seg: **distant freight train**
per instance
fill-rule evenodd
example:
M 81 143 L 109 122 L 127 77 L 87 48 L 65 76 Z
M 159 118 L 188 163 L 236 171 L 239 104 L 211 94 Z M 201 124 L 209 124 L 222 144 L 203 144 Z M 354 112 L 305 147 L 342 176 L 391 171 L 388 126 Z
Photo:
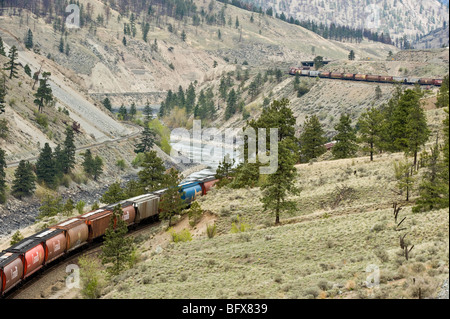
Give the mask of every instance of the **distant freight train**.
M 443 81 L 442 79 L 421 78 L 401 77 L 378 75 L 355 74 L 351 73 L 328 72 L 326 71 L 314 71 L 309 69 L 309 67 L 292 67 L 289 71 L 290 76 L 291 75 L 307 76 L 312 77 L 327 78 L 343 80 L 355 81 L 376 82 L 381 83 L 404 84 L 412 84 L 441 86 Z
M 52 262 L 56 262 L 67 254 L 88 244 L 104 236 L 113 215 L 114 207 L 120 204 L 122 208 L 122 218 L 128 226 L 137 225 L 143 221 L 159 216 L 159 205 L 160 199 L 166 189 L 127 199 L 115 204 L 108 205 L 96 210 L 74 217 L 50 227 L 24 239 L 18 243 L 0 253 L 0 298 L 12 289 L 44 267 Z M 197 197 L 205 195 L 214 186 L 217 181 L 213 175 L 199 180 L 183 183 L 179 185 L 181 189 L 180 197 L 188 204 L 192 203 Z

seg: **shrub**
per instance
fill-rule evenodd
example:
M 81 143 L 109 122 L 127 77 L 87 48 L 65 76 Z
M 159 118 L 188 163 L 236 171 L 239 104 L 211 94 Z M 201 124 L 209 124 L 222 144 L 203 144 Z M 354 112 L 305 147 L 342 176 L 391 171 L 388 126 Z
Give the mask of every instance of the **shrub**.
M 217 227 L 215 223 L 211 225 L 207 225 L 206 231 L 208 238 L 212 239 L 216 235 L 217 231 Z
M 75 207 L 80 215 L 81 214 L 82 214 L 86 203 L 84 201 L 80 200 L 76 205 Z
M 317 296 L 318 296 L 320 292 L 318 288 L 316 287 L 310 287 L 306 289 L 305 292 L 306 295 L 310 295 L 314 297 L 312 298 L 317 298 Z
M 10 243 L 12 245 L 14 245 L 24 239 L 23 235 L 19 232 L 21 231 L 16 231 L 12 237 Z
M 192 236 L 188 229 L 184 229 L 178 233 L 171 227 L 168 231 L 172 237 L 172 241 L 175 243 L 182 242 L 192 241 Z
M 243 218 L 241 220 L 241 218 L 238 214 L 236 217 L 236 221 L 234 222 L 232 222 L 231 233 L 238 233 L 247 231 L 251 229 L 251 228 L 250 224 L 246 223 Z
M 122 158 L 120 161 L 119 159 L 116 163 L 116 165 L 119 169 L 124 170 L 125 170 L 126 166 L 126 164 L 124 160 Z
M 192 227 L 198 223 L 198 222 L 201 218 L 203 214 L 203 211 L 200 206 L 199 203 L 195 201 L 195 202 L 192 203 L 190 208 L 188 211 L 189 223 L 191 227 Z

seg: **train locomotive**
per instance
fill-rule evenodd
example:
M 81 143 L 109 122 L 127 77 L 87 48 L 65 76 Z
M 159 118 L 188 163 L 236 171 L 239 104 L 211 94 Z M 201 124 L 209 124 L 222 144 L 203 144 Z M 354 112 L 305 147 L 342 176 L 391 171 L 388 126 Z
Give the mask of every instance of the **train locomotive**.
M 114 204 L 104 206 L 100 208 L 69 219 L 43 230 L 22 240 L 18 243 L 0 253 L 0 297 L 4 297 L 9 292 L 34 274 L 51 263 L 56 262 L 74 250 L 80 249 L 103 237 L 110 223 L 114 208 L 120 204 L 122 208 L 122 219 L 126 221 L 129 227 L 158 217 L 160 197 L 164 194 L 165 188 L 154 192 L 127 199 Z M 212 175 L 201 179 L 180 184 L 181 189 L 180 194 L 181 198 L 188 204 L 192 203 L 197 197 L 206 195 L 218 180 Z
M 326 71 L 313 71 L 308 68 L 302 67 L 292 67 L 288 70 L 290 75 L 295 75 L 313 77 L 336 79 L 342 80 L 355 81 L 375 82 L 382 83 L 400 84 L 413 85 L 417 84 L 422 85 L 428 85 L 441 86 L 443 81 L 442 79 L 423 78 L 401 77 L 379 75 L 355 74 L 351 73 L 330 72 Z

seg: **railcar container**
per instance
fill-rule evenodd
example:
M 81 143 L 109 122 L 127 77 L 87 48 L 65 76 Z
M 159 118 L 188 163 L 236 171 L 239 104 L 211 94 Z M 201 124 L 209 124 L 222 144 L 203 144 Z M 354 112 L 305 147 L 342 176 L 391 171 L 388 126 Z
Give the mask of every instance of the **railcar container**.
M 188 203 L 194 201 L 197 197 L 202 196 L 203 193 L 202 188 L 199 182 L 189 182 L 184 184 L 180 184 L 181 188 L 182 196 L 180 197 Z
M 439 86 L 441 86 L 443 82 L 443 80 L 441 79 L 435 79 L 434 81 L 434 85 Z
M 420 80 L 419 78 L 419 83 L 423 85 L 432 85 L 434 84 L 434 80 L 430 78 L 421 78 Z
M 122 209 L 122 218 L 127 224 L 127 226 L 134 224 L 136 216 L 135 207 L 134 209 L 133 203 L 127 199 L 118 203 L 112 204 L 105 207 L 105 210 L 109 210 L 113 212 L 115 207 L 120 204 Z
M 325 72 L 321 71 L 319 74 L 319 77 L 322 78 L 329 78 L 331 73 L 329 72 Z
M 320 75 L 320 71 L 310 71 L 309 76 L 312 77 L 318 77 Z
M 132 202 L 136 212 L 136 217 L 135 222 L 138 223 L 145 219 L 153 216 L 158 215 L 158 212 L 160 197 L 154 194 L 145 194 L 128 200 Z
M 407 78 L 405 77 L 393 77 L 393 82 L 406 84 L 407 82 Z
M 418 78 L 408 78 L 407 81 L 408 84 L 415 84 L 419 83 L 420 79 Z
M 391 76 L 380 76 L 379 81 L 387 83 L 392 83 L 393 81 L 393 77 Z
M 89 231 L 88 241 L 90 242 L 96 239 L 102 237 L 106 233 L 106 229 L 109 227 L 112 214 L 111 210 L 99 209 L 98 210 L 92 211 L 79 216 L 79 218 L 84 219 L 86 224 L 88 225 Z
M 341 73 L 333 72 L 330 74 L 330 78 L 335 79 L 341 79 L 343 78 L 343 74 Z
M 0 295 L 3 295 L 18 284 L 21 280 L 23 276 L 23 271 L 24 269 L 22 260 L 19 253 L 6 252 L 2 252 L 0 255 Z
M 51 227 L 53 229 L 60 229 L 64 230 L 64 232 L 66 239 L 66 252 L 73 250 L 87 243 L 89 235 L 89 231 L 88 226 L 83 219 L 79 218 L 73 218 Z
M 303 69 L 302 71 L 301 69 L 301 75 L 304 76 L 308 76 L 310 72 L 311 71 L 307 70 Z
M 58 258 L 64 254 L 66 248 L 66 244 L 67 244 L 65 235 L 63 229 L 46 229 L 32 236 L 33 239 L 40 240 L 44 245 L 44 265 Z
M 202 188 L 203 195 L 206 195 L 210 190 L 218 181 L 219 180 L 214 177 L 210 177 L 202 180 L 200 184 Z
M 354 78 L 355 74 L 349 73 L 344 73 L 342 77 L 344 80 L 354 80 Z
M 291 75 L 295 75 L 298 69 L 299 68 L 292 67 L 291 69 L 290 67 L 289 74 Z
M 366 81 L 367 75 L 363 74 L 355 74 L 354 79 L 358 81 Z
M 374 82 L 378 82 L 380 80 L 380 76 L 378 75 L 367 75 L 366 77 L 366 81 Z
M 22 260 L 23 264 L 23 274 L 22 278 L 26 278 L 28 277 L 40 269 L 44 264 L 45 258 L 45 254 L 44 245 L 41 240 L 38 240 L 34 238 L 26 238 L 4 251 L 19 254 Z

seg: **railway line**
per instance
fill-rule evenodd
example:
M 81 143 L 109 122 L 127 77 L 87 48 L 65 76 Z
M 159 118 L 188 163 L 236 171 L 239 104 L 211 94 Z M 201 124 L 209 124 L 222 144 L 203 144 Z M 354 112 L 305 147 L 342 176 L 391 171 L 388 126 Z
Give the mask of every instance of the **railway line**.
M 333 79 L 337 80 L 361 82 L 384 83 L 396 84 L 415 85 L 442 86 L 443 79 L 424 78 L 408 77 L 402 77 L 383 75 L 360 74 L 350 73 L 331 72 L 327 71 L 311 70 L 310 67 L 291 67 L 288 73 L 294 76 L 296 75 L 309 77 Z

